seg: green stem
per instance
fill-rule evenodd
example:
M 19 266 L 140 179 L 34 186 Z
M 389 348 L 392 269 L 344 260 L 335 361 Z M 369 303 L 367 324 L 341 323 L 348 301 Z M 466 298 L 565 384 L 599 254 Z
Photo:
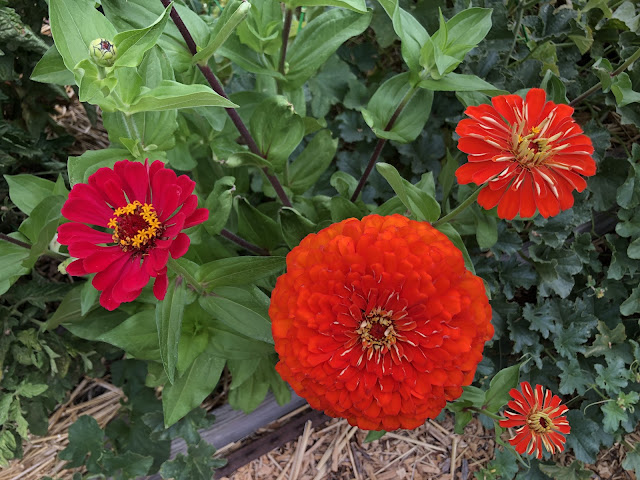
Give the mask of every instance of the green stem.
M 483 414 L 496 421 L 504 420 L 504 418 L 498 415 L 481 408 L 471 406 L 467 409 L 478 413 Z
M 286 56 L 293 14 L 293 9 L 287 8 L 286 10 L 282 34 L 282 44 L 280 52 L 280 58 L 278 71 L 283 75 L 285 75 Z
M 630 57 L 621 65 L 614 71 L 610 75 L 611 79 L 615 77 L 621 73 L 637 60 L 640 58 L 640 48 L 638 48 L 631 57 Z M 573 107 L 589 96 L 601 89 L 602 85 L 602 82 L 598 82 L 598 83 L 579 96 L 569 103 L 569 106 Z
M 200 295 L 205 295 L 206 292 L 203 286 L 183 267 L 173 258 L 169 258 L 167 266 L 178 275 L 182 276 Z
M 514 51 L 517 44 L 518 34 L 522 20 L 524 12 L 524 7 L 521 1 L 518 12 L 518 17 L 513 31 L 514 33 L 514 39 L 510 49 L 505 59 L 504 67 L 507 67 L 512 54 Z
M 481 191 L 487 185 L 482 185 L 474 191 L 469 197 L 448 214 L 434 222 L 432 224 L 435 228 L 439 225 L 450 221 L 457 216 L 463 211 L 471 204 L 475 201 Z

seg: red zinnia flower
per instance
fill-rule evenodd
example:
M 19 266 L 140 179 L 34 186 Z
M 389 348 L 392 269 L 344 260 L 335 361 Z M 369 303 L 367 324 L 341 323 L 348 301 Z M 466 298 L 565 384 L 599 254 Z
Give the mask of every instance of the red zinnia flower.
M 534 88 L 529 91 L 525 100 L 516 95 L 505 95 L 493 97 L 491 105 L 469 106 L 465 112 L 471 118 L 460 121 L 455 132 L 461 136 L 457 147 L 468 155 L 469 162 L 457 169 L 456 176 L 459 183 L 489 184 L 479 194 L 478 203 L 487 210 L 498 205 L 498 217 L 511 220 L 518 214 L 523 218 L 533 217 L 537 209 L 545 219 L 573 206 L 574 201 L 572 193 L 574 189 L 580 192 L 586 188 L 586 181 L 579 175 L 590 176 L 596 173 L 596 165 L 591 155 L 594 150 L 591 141 L 571 117 L 573 110 L 571 106 L 546 101 L 545 90 Z
M 447 237 L 427 223 L 410 220 L 400 215 L 383 216 L 371 215 L 360 220 L 348 219 L 308 236 L 287 255 L 287 273 L 279 277 L 271 298 L 270 313 L 275 347 L 281 360 L 275 368 L 298 394 L 307 399 L 311 406 L 335 417 L 344 417 L 352 424 L 368 430 L 414 428 L 439 414 L 446 402 L 461 395 L 463 386 L 471 383 L 485 343 L 492 337 L 491 312 L 483 281 L 465 268 L 462 254 Z
M 507 407 L 514 411 L 505 411 L 506 420 L 500 420 L 500 426 L 505 428 L 516 427 L 516 435 L 508 441 L 521 454 L 526 453 L 530 455 L 535 452 L 538 459 L 542 459 L 542 444 L 551 453 L 564 451 L 565 435 L 570 434 L 570 426 L 564 414 L 568 409 L 565 405 L 561 405 L 561 399 L 549 390 L 545 390 L 542 385 L 537 385 L 535 391 L 527 381 L 520 384 L 522 393 L 515 389 L 510 390 L 510 395 L 515 399 L 508 402 Z
M 157 299 L 162 300 L 166 293 L 168 283 L 166 266 L 169 253 L 174 258 L 182 257 L 188 249 L 191 239 L 180 230 L 205 222 L 209 210 L 197 207 L 197 196 L 192 194 L 196 183 L 184 175 L 178 176 L 159 161 L 141 163 L 125 160 L 115 163 L 114 168 L 101 168 L 88 178 L 88 183 L 74 185 L 61 213 L 72 222 L 62 224 L 58 229 L 58 242 L 68 246 L 70 255 L 78 259 L 67 266 L 67 272 L 75 276 L 96 273 L 92 283 L 95 288 L 102 291 L 100 302 L 106 309 L 113 310 L 122 303 L 134 300 L 151 277 L 155 278 L 153 290 Z

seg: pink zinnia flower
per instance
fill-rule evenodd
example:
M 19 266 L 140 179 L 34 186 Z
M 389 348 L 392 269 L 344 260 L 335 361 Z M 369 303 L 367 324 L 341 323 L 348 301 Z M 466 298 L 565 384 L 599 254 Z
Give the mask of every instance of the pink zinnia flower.
M 184 175 L 178 176 L 159 161 L 141 163 L 124 160 L 116 163 L 113 168 L 102 168 L 88 178 L 88 183 L 75 184 L 61 212 L 71 222 L 62 224 L 58 229 L 58 242 L 68 246 L 69 254 L 78 259 L 67 266 L 67 273 L 76 276 L 96 273 L 92 283 L 96 289 L 101 290 L 100 305 L 112 311 L 122 303 L 134 300 L 141 292 L 151 277 L 155 278 L 153 289 L 156 299 L 164 299 L 168 283 L 166 266 L 169 254 L 174 258 L 182 257 L 188 250 L 190 239 L 182 230 L 204 222 L 208 218 L 209 210 L 197 207 L 197 197 L 192 193 L 196 183 Z

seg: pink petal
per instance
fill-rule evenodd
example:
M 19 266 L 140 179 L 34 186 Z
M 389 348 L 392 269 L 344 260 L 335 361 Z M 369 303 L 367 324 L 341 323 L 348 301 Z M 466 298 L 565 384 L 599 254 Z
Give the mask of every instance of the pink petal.
M 183 233 L 179 233 L 175 240 L 173 242 L 169 250 L 173 259 L 175 259 L 183 256 L 188 250 L 190 243 L 190 239 L 187 235 Z

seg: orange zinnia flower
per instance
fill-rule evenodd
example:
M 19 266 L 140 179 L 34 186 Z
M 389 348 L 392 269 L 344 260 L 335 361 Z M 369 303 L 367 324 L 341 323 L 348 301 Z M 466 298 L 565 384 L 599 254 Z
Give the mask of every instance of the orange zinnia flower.
M 446 402 L 461 395 L 463 386 L 471 383 L 485 343 L 492 337 L 491 311 L 482 280 L 466 269 L 461 253 L 446 236 L 426 223 L 410 220 L 400 215 L 386 216 L 370 215 L 361 220 L 347 219 L 308 236 L 287 255 L 287 273 L 279 277 L 271 298 L 270 313 L 275 347 L 281 360 L 275 368 L 298 394 L 307 399 L 310 405 L 334 417 L 344 417 L 352 424 L 368 430 L 414 428 L 439 414 Z
M 549 390 L 545 390 L 543 386 L 537 385 L 535 391 L 528 382 L 522 382 L 520 386 L 522 393 L 515 389 L 510 390 L 510 395 L 515 399 L 508 402 L 507 407 L 514 411 L 507 410 L 503 414 L 508 418 L 499 422 L 502 428 L 516 427 L 516 435 L 508 441 L 521 454 L 526 453 L 530 455 L 535 452 L 538 459 L 542 459 L 542 446 L 551 453 L 564 451 L 565 435 L 570 434 L 570 426 L 564 414 L 568 409 L 565 405 L 561 405 L 561 399 Z
M 469 106 L 465 112 L 472 119 L 462 119 L 455 130 L 461 136 L 457 147 L 468 155 L 469 162 L 457 169 L 456 176 L 459 183 L 489 184 L 479 194 L 478 203 L 487 210 L 498 205 L 498 217 L 511 220 L 518 214 L 523 218 L 532 217 L 537 210 L 546 218 L 572 207 L 574 201 L 572 193 L 574 189 L 580 192 L 586 188 L 586 181 L 579 175 L 590 176 L 596 173 L 596 165 L 591 155 L 594 150 L 591 141 L 571 117 L 573 110 L 571 106 L 546 101 L 546 95 L 543 89 L 534 88 L 529 91 L 525 100 L 516 95 L 493 96 L 492 105 Z

